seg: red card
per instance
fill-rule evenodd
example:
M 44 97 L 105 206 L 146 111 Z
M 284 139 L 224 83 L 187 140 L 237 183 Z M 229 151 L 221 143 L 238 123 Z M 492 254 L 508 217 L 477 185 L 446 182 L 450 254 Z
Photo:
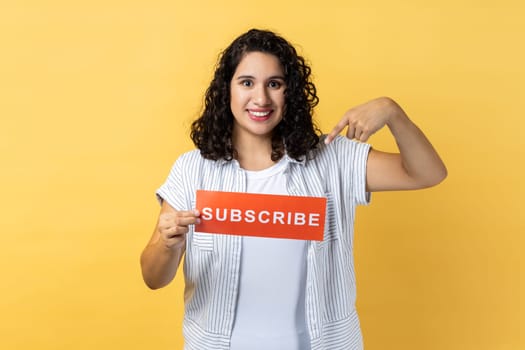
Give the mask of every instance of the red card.
M 244 193 L 240 192 L 226 192 L 197 190 L 196 207 L 200 212 L 201 223 L 195 226 L 195 231 L 200 232 L 251 236 L 323 241 L 326 205 L 326 197 L 311 197 Z

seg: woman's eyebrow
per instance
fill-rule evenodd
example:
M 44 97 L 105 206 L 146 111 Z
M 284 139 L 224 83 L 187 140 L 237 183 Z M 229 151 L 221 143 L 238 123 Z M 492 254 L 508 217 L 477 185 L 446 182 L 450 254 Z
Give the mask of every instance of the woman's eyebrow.
M 250 79 L 254 80 L 257 79 L 253 76 L 249 75 L 241 75 L 236 78 L 237 80 L 242 79 Z M 274 80 L 278 79 L 279 80 L 285 80 L 284 76 L 276 75 L 274 76 L 268 77 L 267 80 Z

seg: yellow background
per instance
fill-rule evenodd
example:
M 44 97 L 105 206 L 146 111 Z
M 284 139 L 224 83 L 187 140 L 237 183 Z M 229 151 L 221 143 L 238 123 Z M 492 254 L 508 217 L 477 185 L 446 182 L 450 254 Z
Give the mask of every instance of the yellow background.
M 525 67 L 525 11 L 521 1 L 293 1 L 197 1 L 98 0 L 94 1 L 3 1 L 0 6 L 0 175 L 0 349 L 181 349 L 182 278 L 160 291 L 149 291 L 140 279 L 139 256 L 152 231 L 159 208 L 153 195 L 179 154 L 193 147 L 187 135 L 189 124 L 198 112 L 218 54 L 239 34 L 254 26 L 280 31 L 311 63 L 321 102 L 315 115 L 326 133 L 347 108 L 383 94 L 396 99 L 433 142 L 448 166 L 449 176 L 441 186 L 423 191 L 374 194 L 372 206 L 358 208 L 355 251 L 358 286 L 358 307 L 367 350 L 380 349 L 524 349 L 524 235 Z M 370 140 L 377 149 L 394 150 L 395 144 L 388 133 L 382 131 Z

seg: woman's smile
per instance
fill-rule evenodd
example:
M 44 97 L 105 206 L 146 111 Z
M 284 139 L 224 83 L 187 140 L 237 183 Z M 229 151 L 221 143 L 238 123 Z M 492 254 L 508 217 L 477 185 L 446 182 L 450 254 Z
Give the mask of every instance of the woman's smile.
M 263 110 L 247 109 L 250 119 L 254 120 L 259 122 L 269 120 L 273 112 L 273 110 Z

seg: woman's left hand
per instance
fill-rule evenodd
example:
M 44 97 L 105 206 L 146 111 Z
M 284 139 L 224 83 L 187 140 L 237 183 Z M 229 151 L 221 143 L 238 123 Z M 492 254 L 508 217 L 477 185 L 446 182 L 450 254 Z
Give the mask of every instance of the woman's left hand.
M 346 126 L 347 130 L 346 135 L 349 139 L 355 139 L 361 142 L 366 142 L 370 136 L 379 130 L 384 126 L 388 124 L 393 115 L 403 110 L 391 99 L 384 96 L 354 107 L 347 111 L 325 139 L 326 144 L 330 143 Z
M 387 125 L 395 139 L 400 153 L 386 153 L 371 148 L 367 159 L 366 178 L 366 191 L 406 190 L 423 188 L 433 186 L 442 181 L 447 175 L 446 167 L 429 141 L 419 128 L 411 121 L 401 107 L 392 99 L 385 97 L 381 97 L 348 110 L 326 138 L 324 143 L 329 144 L 341 131 L 347 128 L 346 136 L 350 139 L 355 139 L 362 142 L 367 141 L 370 136 Z

